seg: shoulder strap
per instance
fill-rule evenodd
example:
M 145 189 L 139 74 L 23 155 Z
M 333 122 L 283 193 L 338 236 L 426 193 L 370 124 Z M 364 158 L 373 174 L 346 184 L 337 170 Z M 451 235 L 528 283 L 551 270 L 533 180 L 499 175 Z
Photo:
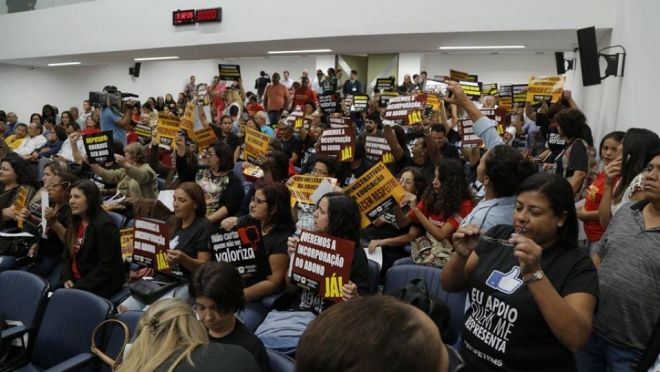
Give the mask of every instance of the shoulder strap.
M 124 350 L 129 340 L 130 333 L 127 325 L 123 322 L 119 320 L 115 319 L 107 319 L 99 324 L 94 330 L 92 335 L 91 344 L 91 352 L 97 356 L 105 363 L 115 370 L 119 363 L 122 359 Z M 124 338 L 123 343 L 115 359 L 109 356 L 103 351 L 98 348 L 96 341 L 96 335 L 99 330 L 104 328 L 107 325 L 111 325 L 116 324 L 120 326 L 124 333 Z

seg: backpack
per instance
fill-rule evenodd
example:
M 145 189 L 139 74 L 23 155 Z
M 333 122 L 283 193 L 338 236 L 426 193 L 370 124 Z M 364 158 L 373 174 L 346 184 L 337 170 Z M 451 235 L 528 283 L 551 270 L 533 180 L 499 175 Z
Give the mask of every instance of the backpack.
M 439 299 L 434 297 L 429 294 L 427 283 L 422 279 L 412 279 L 405 287 L 401 288 L 395 296 L 404 302 L 413 305 L 429 316 L 433 320 L 440 332 L 443 340 L 451 339 L 450 334 L 450 312 L 448 306 Z

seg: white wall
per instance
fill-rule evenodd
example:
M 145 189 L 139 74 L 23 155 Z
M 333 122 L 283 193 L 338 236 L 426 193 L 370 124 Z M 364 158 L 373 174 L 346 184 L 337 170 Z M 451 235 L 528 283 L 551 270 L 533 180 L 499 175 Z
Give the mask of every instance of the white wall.
M 142 62 L 140 78 L 132 78 L 128 73 L 128 64 L 87 67 L 78 66 L 53 68 L 41 68 L 33 69 L 26 67 L 0 64 L 0 109 L 17 112 L 21 121 L 29 119 L 29 115 L 34 112 L 41 112 L 41 107 L 47 103 L 57 106 L 61 112 L 72 106 L 81 107 L 82 101 L 88 97 L 89 91 L 99 91 L 106 85 L 116 85 L 120 90 L 140 95 L 140 100 L 144 101 L 150 96 L 164 95 L 169 92 L 175 96 L 182 90 L 190 75 L 196 75 L 198 82 L 210 82 L 213 76 L 219 74 L 217 65 L 221 62 L 240 65 L 245 89 L 254 91 L 254 81 L 259 75 L 260 70 L 264 70 L 270 74 L 289 69 L 292 79 L 297 79 L 304 68 L 312 72 L 316 66 L 316 57 L 309 57 L 274 57 L 254 59 L 179 61 L 157 62 Z
M 329 2 L 307 1 L 304 6 L 297 0 L 261 1 L 229 0 L 96 0 L 62 7 L 5 15 L 0 22 L 0 35 L 17 35 L 16 30 L 29 30 L 26 25 L 39 25 L 38 30 L 54 30 L 58 32 L 23 32 L 17 37 L 0 37 L 0 59 L 13 59 L 100 52 L 228 43 L 360 35 L 377 35 L 397 33 L 423 33 L 526 30 L 564 30 L 593 25 L 599 28 L 610 28 L 615 18 L 615 0 L 555 0 L 550 7 L 548 1 L 534 0 L 502 0 L 496 3 L 489 0 L 472 0 L 467 7 L 463 2 L 412 0 L 404 2 L 379 2 L 376 7 L 372 1 L 339 0 L 332 2 L 331 9 L 344 9 L 338 18 L 329 16 Z M 172 11 L 178 9 L 205 8 L 223 6 L 222 24 L 198 25 L 174 28 L 171 24 Z M 62 27 L 63 19 L 72 19 L 71 27 Z M 532 9 L 544 9 L 539 15 L 529 16 Z
M 501 84 L 514 83 L 526 84 L 530 76 L 537 75 L 548 75 L 557 74 L 553 54 L 456 54 L 424 53 L 421 60 L 421 70 L 427 71 L 429 79 L 436 75 L 449 75 L 449 70 L 452 69 L 478 75 L 480 81 L 484 83 L 497 83 Z M 417 73 L 420 71 L 400 71 L 400 73 Z

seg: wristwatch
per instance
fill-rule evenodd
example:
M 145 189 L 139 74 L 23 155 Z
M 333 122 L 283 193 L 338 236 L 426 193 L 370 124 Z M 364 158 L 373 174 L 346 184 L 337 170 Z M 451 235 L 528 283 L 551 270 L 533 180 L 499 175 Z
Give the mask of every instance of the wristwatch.
M 533 273 L 527 275 L 523 277 L 523 280 L 524 284 L 528 285 L 533 282 L 543 279 L 544 275 L 543 271 L 542 270 L 538 270 Z

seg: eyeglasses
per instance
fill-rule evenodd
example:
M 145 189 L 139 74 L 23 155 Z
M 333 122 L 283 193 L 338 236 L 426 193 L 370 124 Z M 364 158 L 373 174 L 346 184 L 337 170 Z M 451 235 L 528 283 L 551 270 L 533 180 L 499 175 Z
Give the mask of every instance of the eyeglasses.
M 255 197 L 252 197 L 251 199 L 251 203 L 255 203 L 253 204 L 258 205 L 265 203 L 267 203 L 267 200 L 260 199 Z

